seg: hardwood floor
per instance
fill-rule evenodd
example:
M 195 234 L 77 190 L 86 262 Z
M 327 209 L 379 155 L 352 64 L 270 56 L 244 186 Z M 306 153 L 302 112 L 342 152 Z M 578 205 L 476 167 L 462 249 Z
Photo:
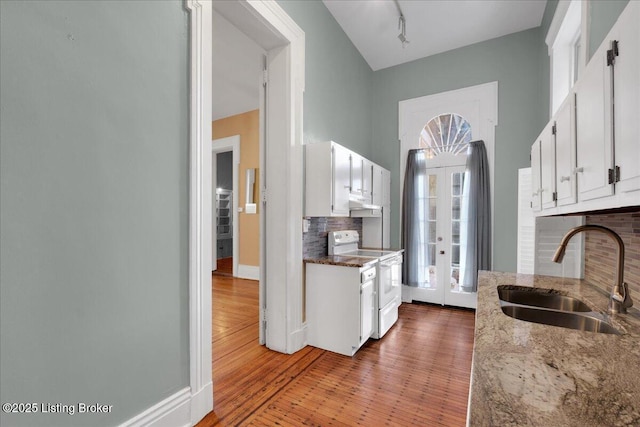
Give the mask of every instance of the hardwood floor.
M 251 425 L 312 426 L 394 425 L 401 426 L 465 426 L 473 343 L 474 311 L 423 304 L 403 304 L 400 308 L 400 319 L 382 340 L 371 340 L 352 358 L 308 346 L 291 356 L 271 351 L 258 344 L 258 282 L 222 276 L 213 276 L 213 357 L 214 411 L 199 423 L 198 427 Z
M 221 275 L 232 276 L 233 274 L 233 257 L 227 257 L 225 258 L 218 258 L 216 263 L 217 265 L 217 270 L 213 274 L 217 275 Z

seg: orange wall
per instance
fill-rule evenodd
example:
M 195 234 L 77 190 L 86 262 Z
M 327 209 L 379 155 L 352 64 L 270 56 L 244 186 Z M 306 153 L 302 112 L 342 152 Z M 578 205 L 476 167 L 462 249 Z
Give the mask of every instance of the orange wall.
M 243 212 L 238 214 L 238 222 L 239 236 L 237 236 L 239 245 L 239 264 L 253 266 L 259 266 L 259 213 L 260 205 L 257 201 L 260 187 L 259 178 L 259 109 L 217 120 L 212 122 L 212 130 L 213 140 L 240 134 L 239 188 L 234 193 L 238 198 L 238 206 L 244 208 L 245 198 L 245 172 L 247 168 L 256 168 L 256 174 L 254 190 L 254 200 L 258 207 L 258 214 L 247 214 Z

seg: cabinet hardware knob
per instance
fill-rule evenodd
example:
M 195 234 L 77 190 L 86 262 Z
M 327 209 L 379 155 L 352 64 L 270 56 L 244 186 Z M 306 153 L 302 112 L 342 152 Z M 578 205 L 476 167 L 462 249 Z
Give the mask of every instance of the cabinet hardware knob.
M 561 176 L 560 178 L 560 182 L 571 181 L 570 176 Z
M 574 174 L 581 173 L 585 172 L 583 167 L 578 167 L 574 169 Z

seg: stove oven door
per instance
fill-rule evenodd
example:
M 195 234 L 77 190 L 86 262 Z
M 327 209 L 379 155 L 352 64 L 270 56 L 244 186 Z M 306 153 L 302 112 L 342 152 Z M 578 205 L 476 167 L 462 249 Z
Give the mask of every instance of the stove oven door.
M 378 293 L 379 309 L 382 309 L 397 298 L 399 303 L 401 291 L 401 278 L 402 256 L 400 255 L 379 262 L 378 285 L 379 286 Z

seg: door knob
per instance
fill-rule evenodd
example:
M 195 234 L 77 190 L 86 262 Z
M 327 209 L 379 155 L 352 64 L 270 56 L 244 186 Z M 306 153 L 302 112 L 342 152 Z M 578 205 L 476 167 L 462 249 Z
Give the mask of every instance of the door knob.
M 442 255 L 446 253 L 445 252 L 444 250 L 440 250 L 442 251 L 438 251 L 440 252 L 438 253 Z
M 441 241 L 444 239 L 442 237 L 438 237 L 437 240 L 437 241 Z

